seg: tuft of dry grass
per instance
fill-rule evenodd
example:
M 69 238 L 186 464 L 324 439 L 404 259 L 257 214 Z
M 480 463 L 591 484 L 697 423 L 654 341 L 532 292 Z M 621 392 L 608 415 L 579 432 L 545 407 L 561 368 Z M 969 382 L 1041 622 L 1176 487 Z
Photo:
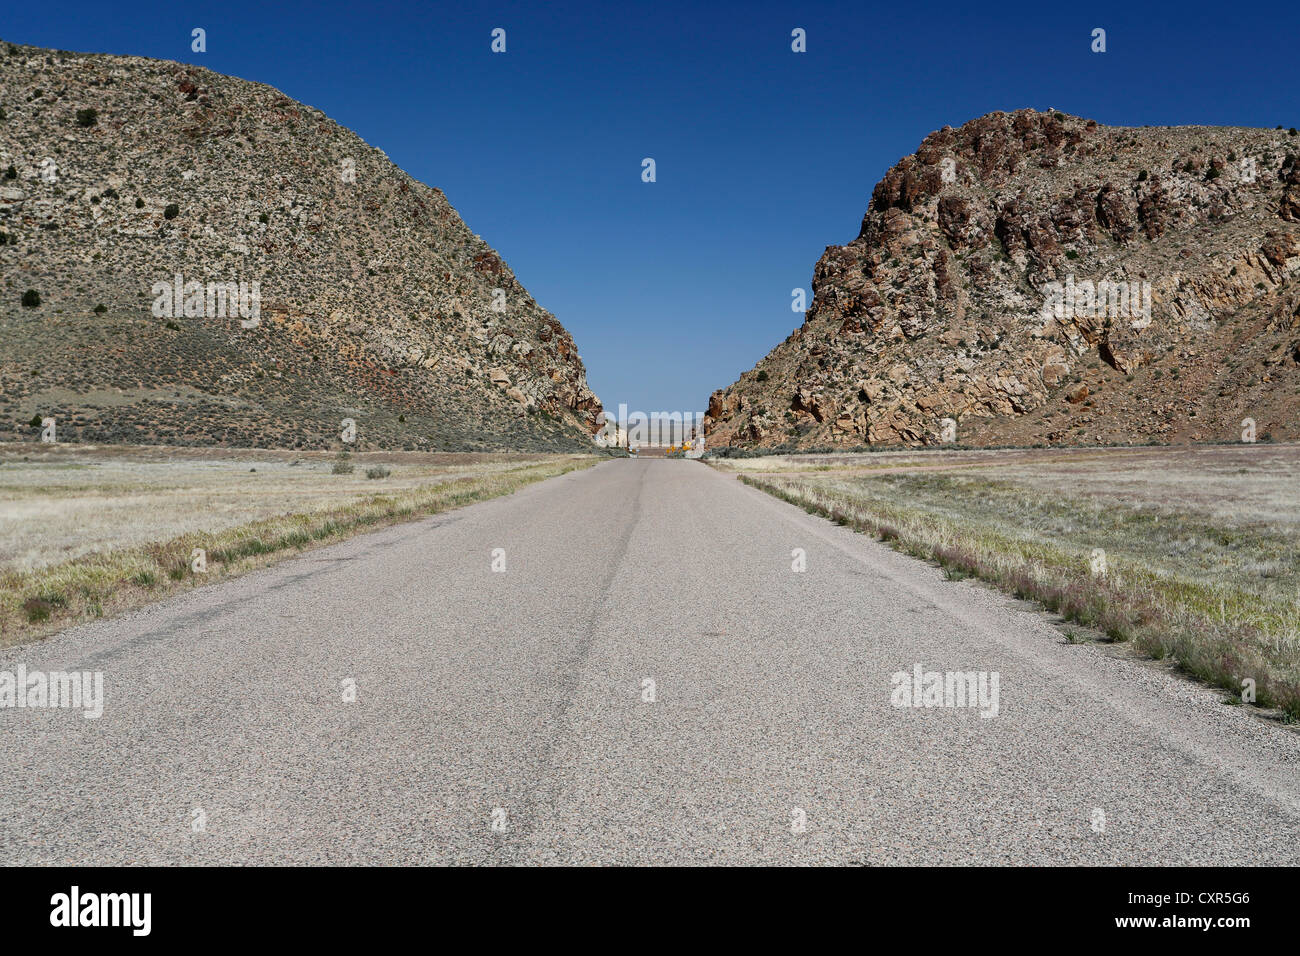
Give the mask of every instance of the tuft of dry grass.
M 1254 680 L 1257 704 L 1280 708 L 1288 719 L 1300 719 L 1300 539 L 1297 508 L 1300 449 L 1271 449 L 1243 468 L 1239 449 L 1171 453 L 1162 460 L 1150 449 L 1121 469 L 1111 457 L 1095 468 L 1076 461 L 1066 467 L 1051 457 L 938 472 L 931 468 L 866 474 L 853 463 L 815 473 L 780 473 L 777 467 L 741 473 L 742 481 L 832 520 L 889 541 L 902 551 L 939 563 L 949 578 L 975 576 L 1023 599 L 1034 600 L 1073 623 L 1095 629 L 1156 659 L 1171 659 L 1185 672 L 1240 696 L 1246 678 Z M 1093 567 L 1095 551 L 1104 551 L 1105 571 Z
M 291 554 L 393 523 L 434 514 L 516 491 L 532 483 L 594 465 L 598 460 L 588 456 L 556 456 L 550 460 L 521 462 L 510 460 L 474 465 L 472 474 L 429 476 L 383 493 L 352 494 L 327 505 L 310 496 L 307 508 L 225 525 L 214 530 L 189 530 L 162 540 L 100 549 L 59 562 L 0 571 L 0 646 L 38 638 L 85 619 L 101 617 L 152 601 L 178 590 L 240 574 Z M 206 571 L 196 572 L 191 559 L 196 548 L 205 551 Z M 265 505 L 250 492 L 248 508 L 259 509 Z

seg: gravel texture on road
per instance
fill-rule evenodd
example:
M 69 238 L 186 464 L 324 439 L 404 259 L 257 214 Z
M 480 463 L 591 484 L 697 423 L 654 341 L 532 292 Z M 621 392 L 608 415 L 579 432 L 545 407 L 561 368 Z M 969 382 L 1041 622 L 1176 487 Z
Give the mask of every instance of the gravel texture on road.
M 1152 663 L 1129 660 L 1100 645 L 1068 644 L 1046 615 L 781 502 L 692 460 L 615 460 L 487 502 L 311 551 L 271 567 L 0 654 L 0 671 L 102 671 L 103 717 L 50 708 L 0 709 L 0 863 L 469 864 L 1300 864 L 1300 736 Z M 895 707 L 892 676 L 922 671 L 997 673 L 999 707 Z

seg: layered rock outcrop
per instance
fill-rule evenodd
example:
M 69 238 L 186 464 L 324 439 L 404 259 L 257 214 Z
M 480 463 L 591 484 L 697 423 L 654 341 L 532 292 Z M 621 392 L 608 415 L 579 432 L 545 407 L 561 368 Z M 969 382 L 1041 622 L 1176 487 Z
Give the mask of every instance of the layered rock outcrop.
M 948 418 L 961 444 L 1072 444 L 1234 440 L 1249 417 L 1261 437 L 1300 438 L 1300 141 L 1291 130 L 1220 128 L 1108 128 L 1078 117 L 1024 110 L 990 115 L 933 133 L 876 184 L 857 239 L 827 249 L 813 271 L 813 300 L 802 325 L 737 382 L 712 394 L 706 424 L 709 445 L 796 447 L 939 443 Z

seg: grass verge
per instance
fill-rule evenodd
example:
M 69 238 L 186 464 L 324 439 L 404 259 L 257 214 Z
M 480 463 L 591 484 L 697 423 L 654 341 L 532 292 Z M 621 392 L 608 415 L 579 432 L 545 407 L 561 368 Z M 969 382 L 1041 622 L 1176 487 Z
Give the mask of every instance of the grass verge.
M 297 552 L 391 524 L 435 514 L 513 492 L 529 484 L 595 465 L 597 458 L 529 464 L 484 475 L 476 475 L 393 493 L 369 495 L 328 510 L 289 514 L 258 520 L 212 533 L 187 533 L 163 542 L 96 553 L 31 571 L 10 571 L 0 575 L 0 645 L 9 645 L 45 636 L 82 620 L 102 617 L 148 603 L 179 590 L 241 574 Z M 205 571 L 196 571 L 193 561 L 195 548 L 205 551 Z
M 1247 572 L 1201 575 L 1172 559 L 1163 564 L 1139 543 L 1158 533 L 1185 542 L 1194 530 L 1185 526 L 1157 529 L 1149 513 L 1113 504 L 1096 512 L 1072 507 L 1069 516 L 1032 514 L 1033 494 L 974 481 L 961 490 L 954 483 L 925 478 L 931 488 L 915 479 L 842 481 L 786 476 L 740 475 L 741 481 L 809 511 L 893 544 L 900 551 L 939 563 L 948 578 L 976 577 L 1023 599 L 1033 600 L 1073 623 L 1102 632 L 1110 641 L 1126 641 L 1150 658 L 1172 660 L 1185 673 L 1228 691 L 1240 702 L 1248 679 L 1254 682 L 1255 704 L 1279 708 L 1287 722 L 1300 720 L 1300 617 L 1294 595 L 1264 579 L 1278 577 L 1277 542 L 1262 534 L 1255 540 L 1238 529 L 1226 531 L 1205 526 L 1194 529 L 1200 537 L 1217 538 L 1219 560 L 1230 545 L 1250 552 L 1242 568 L 1264 555 L 1272 556 L 1261 584 Z M 1014 493 L 1030 504 L 1011 521 L 998 522 L 987 515 L 988 502 Z M 1092 553 L 1077 542 L 1101 540 L 1111 545 L 1104 570 L 1098 572 Z M 1288 551 L 1288 568 L 1295 564 L 1293 546 Z

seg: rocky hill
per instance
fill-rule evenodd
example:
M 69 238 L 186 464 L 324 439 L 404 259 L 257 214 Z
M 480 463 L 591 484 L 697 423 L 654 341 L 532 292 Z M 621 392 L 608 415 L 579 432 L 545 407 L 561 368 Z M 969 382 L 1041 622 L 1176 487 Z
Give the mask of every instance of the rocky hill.
M 131 57 L 75 54 L 0 43 L 0 440 L 33 439 L 32 419 L 53 416 L 58 440 L 338 448 L 344 418 L 355 421 L 356 446 L 420 449 L 560 449 L 588 447 L 600 408 L 570 334 L 522 288 L 500 256 L 468 229 L 441 191 L 418 182 L 348 130 L 272 88 L 178 63 Z
M 732 386 L 713 393 L 705 423 L 710 445 L 785 447 L 938 443 L 945 437 L 966 445 L 1131 443 L 1238 440 L 1249 417 L 1259 438 L 1300 438 L 1300 142 L 1295 131 L 1234 128 L 1110 128 L 1062 113 L 994 113 L 932 134 L 877 184 L 856 240 L 828 248 L 815 267 L 812 302 L 802 325 Z

